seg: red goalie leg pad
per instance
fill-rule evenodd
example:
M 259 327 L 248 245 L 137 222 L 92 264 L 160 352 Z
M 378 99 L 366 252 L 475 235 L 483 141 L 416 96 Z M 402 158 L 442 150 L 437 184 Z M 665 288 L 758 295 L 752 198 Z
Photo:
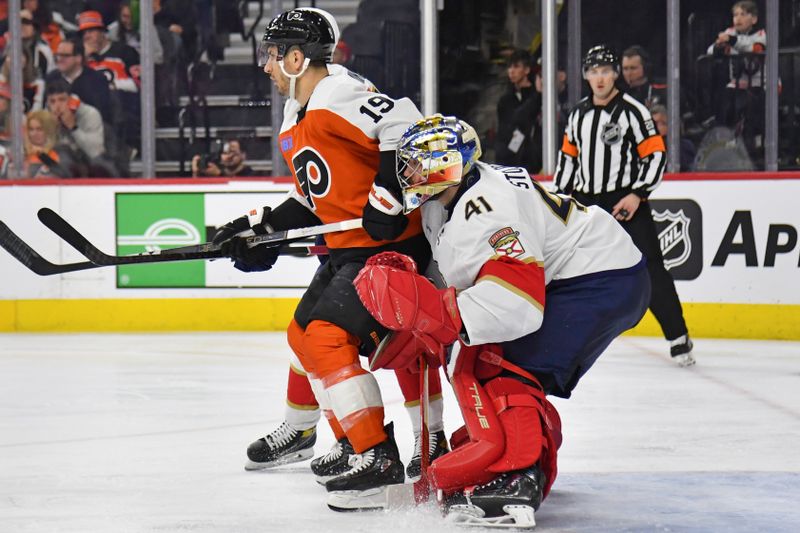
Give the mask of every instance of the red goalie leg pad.
M 470 442 L 459 446 L 456 450 L 444 455 L 433 462 L 429 470 L 429 477 L 434 488 L 441 489 L 445 492 L 487 482 L 497 475 L 488 468 L 502 456 L 506 444 L 503 430 L 490 397 L 472 373 L 481 347 L 472 347 L 462 346 L 457 366 L 451 381 L 469 434 Z
M 546 398 L 544 401 L 544 410 L 543 427 L 546 446 L 541 458 L 540 465 L 546 476 L 547 480 L 543 493 L 543 498 L 548 495 L 551 487 L 557 476 L 557 453 L 562 441 L 561 424 L 560 416 L 555 408 Z
M 485 389 L 491 398 L 504 432 L 506 445 L 503 454 L 500 459 L 488 468 L 494 472 L 503 472 L 521 469 L 531 466 L 539 460 L 545 445 L 541 421 L 544 410 L 542 402 L 545 401 L 543 392 L 514 378 L 498 377 L 486 384 Z

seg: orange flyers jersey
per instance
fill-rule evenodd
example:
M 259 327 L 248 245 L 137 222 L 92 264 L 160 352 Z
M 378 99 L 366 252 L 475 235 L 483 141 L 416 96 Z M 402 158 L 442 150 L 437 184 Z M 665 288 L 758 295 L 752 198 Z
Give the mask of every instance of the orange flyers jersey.
M 295 180 L 295 188 L 290 195 L 311 210 L 324 224 L 361 217 L 379 167 L 380 152 L 393 150 L 408 127 L 421 118 L 421 114 L 408 98 L 394 100 L 385 95 L 369 90 L 371 85 L 357 75 L 345 71 L 340 74 L 330 75 L 322 79 L 315 88 L 306 107 L 304 116 L 298 121 L 300 109 L 296 100 L 287 100 L 278 144 Z M 373 247 L 379 245 L 362 228 L 326 235 L 326 244 L 332 248 Z M 409 217 L 409 226 L 397 240 L 404 240 L 421 232 L 420 214 L 414 211 Z

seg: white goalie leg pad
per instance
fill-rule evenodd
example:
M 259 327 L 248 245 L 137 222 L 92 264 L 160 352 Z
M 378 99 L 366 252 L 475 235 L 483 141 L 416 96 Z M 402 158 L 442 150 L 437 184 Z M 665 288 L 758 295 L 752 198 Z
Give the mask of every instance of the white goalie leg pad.
M 483 509 L 474 505 L 454 505 L 448 509 L 445 521 L 452 524 L 465 527 L 498 528 L 533 529 L 536 525 L 533 507 L 522 505 L 507 505 L 503 507 L 504 515 L 495 517 L 486 517 Z

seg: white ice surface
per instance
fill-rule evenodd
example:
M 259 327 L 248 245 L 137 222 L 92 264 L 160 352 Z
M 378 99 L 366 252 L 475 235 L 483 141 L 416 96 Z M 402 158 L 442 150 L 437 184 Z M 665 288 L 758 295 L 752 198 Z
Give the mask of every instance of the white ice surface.
M 245 447 L 282 421 L 288 353 L 283 334 L 228 334 L 162 335 L 0 335 L 0 532 L 328 532 L 449 531 L 433 507 L 401 512 L 341 514 L 326 509 L 324 489 L 314 483 L 306 462 L 267 472 L 244 472 Z M 737 531 L 800 532 L 800 343 L 703 340 L 696 341 L 697 367 L 680 369 L 666 358 L 666 342 L 657 339 L 625 338 L 618 340 L 585 377 L 570 400 L 555 400 L 564 422 L 564 443 L 559 454 L 559 475 L 552 492 L 537 514 L 538 531 Z M 411 455 L 411 430 L 393 374 L 378 372 L 389 419 L 394 419 L 403 460 Z M 460 416 L 447 389 L 445 427 L 451 433 L 459 424 Z M 321 423 L 316 452 L 325 452 L 334 440 L 329 429 Z

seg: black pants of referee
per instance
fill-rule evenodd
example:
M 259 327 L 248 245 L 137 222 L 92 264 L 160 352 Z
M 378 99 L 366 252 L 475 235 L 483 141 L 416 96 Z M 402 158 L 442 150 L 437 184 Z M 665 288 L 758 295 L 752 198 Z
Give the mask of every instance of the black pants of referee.
M 629 234 L 635 244 L 647 259 L 647 268 L 650 276 L 652 291 L 649 308 L 659 323 L 667 340 L 672 340 L 688 333 L 682 307 L 675 288 L 674 280 L 665 267 L 656 229 L 649 204 L 643 201 L 630 221 L 620 221 L 621 225 Z M 592 195 L 575 192 L 571 195 L 583 205 L 596 205 L 611 213 L 613 207 L 620 199 L 629 194 L 631 190 L 626 190 Z

